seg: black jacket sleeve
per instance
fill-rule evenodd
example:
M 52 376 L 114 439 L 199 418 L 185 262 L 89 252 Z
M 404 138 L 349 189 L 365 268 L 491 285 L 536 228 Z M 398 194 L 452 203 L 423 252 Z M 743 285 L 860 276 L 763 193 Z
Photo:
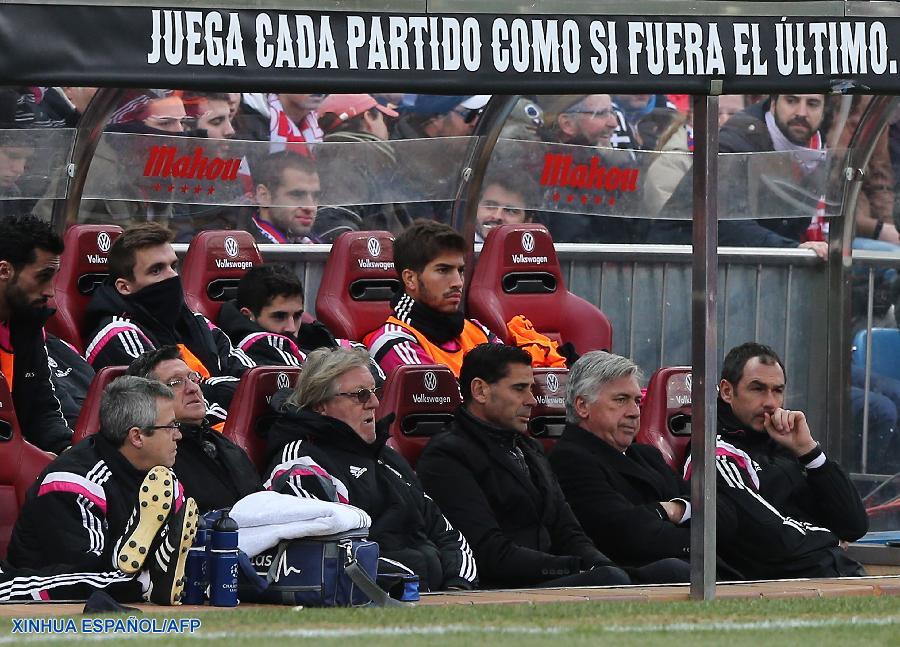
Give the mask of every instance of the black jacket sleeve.
M 834 461 L 827 459 L 823 465 L 817 468 L 807 469 L 807 482 L 809 486 L 807 509 L 810 513 L 814 522 L 829 529 L 843 541 L 855 541 L 867 533 L 869 524 L 864 505 L 856 489 L 842 468 Z
M 71 444 L 72 432 L 65 419 L 51 379 L 48 354 L 46 347 L 42 341 L 34 346 L 34 355 L 27 361 L 26 365 L 15 369 L 16 378 L 14 382 L 13 398 L 24 438 L 41 449 L 59 454 Z

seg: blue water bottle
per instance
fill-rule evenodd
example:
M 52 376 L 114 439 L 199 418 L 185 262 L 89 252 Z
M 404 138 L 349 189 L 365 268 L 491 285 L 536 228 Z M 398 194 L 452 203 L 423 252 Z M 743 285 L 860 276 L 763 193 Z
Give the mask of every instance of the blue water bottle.
M 185 589 L 182 604 L 201 605 L 205 603 L 209 581 L 208 572 L 207 547 L 209 539 L 209 530 L 202 515 L 199 520 L 198 527 L 194 543 L 190 549 L 187 557 L 185 571 Z
M 238 605 L 238 524 L 231 518 L 226 513 L 214 523 L 209 539 L 208 550 L 209 599 L 211 606 L 232 607 Z

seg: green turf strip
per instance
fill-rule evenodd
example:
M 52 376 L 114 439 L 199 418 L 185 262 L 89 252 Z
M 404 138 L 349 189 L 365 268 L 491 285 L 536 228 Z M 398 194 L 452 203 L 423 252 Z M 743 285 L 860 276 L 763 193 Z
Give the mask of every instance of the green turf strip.
M 677 602 L 665 603 L 580 602 L 550 604 L 430 607 L 407 609 L 294 609 L 277 607 L 194 614 L 202 620 L 202 627 L 194 637 L 164 636 L 138 637 L 108 636 L 108 642 L 135 644 L 211 644 L 260 646 L 275 644 L 316 643 L 375 646 L 421 645 L 459 645 L 522 646 L 554 644 L 560 647 L 601 644 L 630 645 L 727 645 L 731 647 L 767 644 L 828 646 L 900 645 L 900 597 L 849 597 L 830 599 L 755 600 L 725 600 L 708 603 Z M 6 619 L 0 629 L 0 644 L 72 644 L 81 636 L 10 635 L 11 622 Z M 182 614 L 174 610 L 159 617 L 174 617 Z

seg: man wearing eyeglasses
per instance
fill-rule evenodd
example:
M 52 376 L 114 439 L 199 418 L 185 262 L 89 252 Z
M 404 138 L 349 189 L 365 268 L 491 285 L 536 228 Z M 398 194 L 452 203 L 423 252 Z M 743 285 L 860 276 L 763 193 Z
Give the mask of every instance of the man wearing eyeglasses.
M 368 353 L 358 349 L 323 349 L 309 353 L 296 388 L 281 410 L 282 415 L 267 433 L 268 488 L 281 493 L 346 503 L 362 508 L 373 518 L 369 537 L 379 543 L 382 560 L 378 572 L 416 573 L 422 590 L 472 589 L 478 578 L 471 552 L 463 536 L 448 523 L 435 503 L 427 496 L 408 462 L 387 445 L 387 425 L 374 419 L 380 393 L 370 372 Z
M 560 142 L 589 146 L 609 147 L 611 138 L 617 127 L 618 123 L 610 96 L 606 94 L 593 94 L 588 96 L 559 114 L 557 121 Z
M 172 389 L 158 382 L 124 375 L 106 387 L 100 403 L 100 430 L 56 459 L 43 471 L 29 491 L 10 540 L 9 562 L 18 569 L 31 569 L 32 578 L 18 582 L 19 588 L 43 586 L 33 597 L 85 598 L 95 589 L 105 589 L 115 598 L 126 602 L 147 599 L 158 604 L 179 604 L 187 549 L 192 545 L 198 522 L 197 504 L 187 496 L 170 469 L 176 461 L 181 433 L 174 413 Z M 0 576 L 0 599 L 12 593 Z M 8 569 L 2 564 L 0 574 L 5 575 Z
M 483 243 L 491 228 L 504 224 L 517 224 L 531 221 L 531 216 L 527 208 L 529 203 L 534 204 L 533 189 L 527 176 L 499 173 L 485 178 L 484 186 L 476 214 L 476 228 L 475 243 Z
M 560 191 L 554 187 L 545 198 L 550 205 L 551 195 L 556 194 L 555 211 L 548 220 L 548 228 L 556 242 L 629 243 L 639 241 L 640 220 L 633 218 L 621 218 L 618 214 L 633 215 L 633 205 L 638 192 L 620 187 L 610 189 L 593 187 Z M 611 97 L 607 94 L 588 95 L 560 111 L 550 128 L 542 133 L 546 141 L 566 144 L 550 148 L 554 154 L 570 157 L 573 164 L 615 169 L 622 173 L 630 173 L 637 163 L 631 151 L 615 150 L 611 139 L 618 125 Z
M 257 241 L 263 243 L 312 243 L 323 242 L 312 232 L 321 195 L 319 175 L 314 162 L 309 158 L 286 151 L 269 155 L 253 167 L 253 179 L 258 209 L 252 216 L 249 229 Z
M 180 439 L 178 443 L 178 452 L 173 469 L 188 494 L 194 497 L 201 512 L 233 506 L 241 498 L 262 488 L 256 468 L 245 452 L 212 427 L 206 416 L 207 408 L 200 386 L 200 374 L 190 369 L 176 346 L 166 346 L 159 349 L 145 352 L 129 366 L 128 374 L 159 381 L 172 389 L 175 420 L 180 424 Z

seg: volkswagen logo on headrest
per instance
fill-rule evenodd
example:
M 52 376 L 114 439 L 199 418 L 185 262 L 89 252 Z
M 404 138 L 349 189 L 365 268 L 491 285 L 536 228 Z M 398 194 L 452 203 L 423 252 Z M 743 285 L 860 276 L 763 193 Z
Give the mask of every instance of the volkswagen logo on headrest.
M 111 246 L 111 238 L 107 232 L 103 231 L 98 234 L 97 239 L 97 247 L 101 252 L 106 253 L 110 250 Z
M 559 380 L 556 374 L 551 373 L 547 375 L 546 382 L 547 389 L 552 393 L 556 393 L 559 389 Z
M 376 257 L 380 256 L 381 251 L 381 247 L 379 239 L 373 237 L 368 239 L 367 245 L 368 251 L 371 257 Z
M 535 240 L 533 234 L 529 232 L 522 233 L 521 243 L 524 251 L 529 253 L 533 251 L 535 247 Z
M 692 373 L 686 373 L 684 383 L 687 389 L 690 390 L 692 389 Z
M 425 373 L 423 381 L 424 388 L 430 391 L 434 391 L 437 387 L 437 376 L 433 371 L 429 371 Z
M 288 375 L 282 372 L 277 375 L 276 380 L 276 385 L 278 389 L 289 388 L 290 384 Z
M 225 239 L 224 244 L 224 249 L 227 255 L 232 258 L 238 256 L 240 250 L 239 245 L 235 238 L 230 236 Z

